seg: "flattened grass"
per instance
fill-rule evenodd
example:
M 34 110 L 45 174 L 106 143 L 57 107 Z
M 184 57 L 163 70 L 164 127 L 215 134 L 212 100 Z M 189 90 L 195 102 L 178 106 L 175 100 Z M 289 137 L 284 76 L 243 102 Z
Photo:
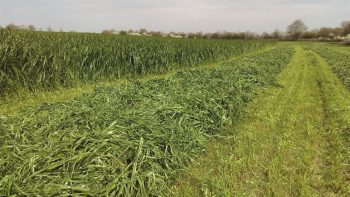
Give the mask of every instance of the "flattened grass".
M 145 82 L 137 81 L 127 82 L 116 87 L 99 88 L 90 94 L 86 94 L 73 100 L 52 104 L 42 104 L 0 119 L 0 160 L 0 195 L 78 195 L 115 195 L 134 196 L 157 195 L 165 191 L 173 177 L 194 157 L 202 153 L 208 139 L 212 136 L 222 135 L 222 128 L 239 117 L 247 104 L 262 88 L 272 84 L 275 77 L 289 61 L 293 49 L 281 47 L 273 50 L 248 56 L 214 69 L 201 69 L 179 72 L 164 79 L 158 79 Z

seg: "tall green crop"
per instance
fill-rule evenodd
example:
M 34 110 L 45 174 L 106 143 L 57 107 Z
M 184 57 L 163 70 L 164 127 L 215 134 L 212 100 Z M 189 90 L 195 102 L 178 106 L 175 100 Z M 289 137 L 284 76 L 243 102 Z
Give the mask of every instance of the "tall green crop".
M 128 76 L 134 76 L 155 73 L 162 73 L 182 67 L 189 67 L 201 64 L 208 63 L 232 56 L 251 50 L 261 48 L 271 43 L 270 42 L 248 41 L 233 41 L 165 38 L 122 36 L 95 34 L 69 33 L 53 33 L 0 30 L 0 97 L 7 94 L 12 94 L 24 90 L 28 91 L 37 90 L 49 90 L 61 87 L 66 87 L 106 80 L 113 80 Z

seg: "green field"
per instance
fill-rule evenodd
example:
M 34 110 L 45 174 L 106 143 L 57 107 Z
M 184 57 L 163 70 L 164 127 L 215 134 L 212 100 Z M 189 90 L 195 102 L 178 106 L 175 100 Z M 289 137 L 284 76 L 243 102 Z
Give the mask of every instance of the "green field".
M 224 41 L 220 40 L 214 41 L 206 40 L 145 37 L 120 36 L 86 33 L 56 33 L 0 30 L 0 57 L 1 73 L 0 86 L 1 90 L 0 95 L 2 97 L 7 95 L 20 94 L 27 91 L 48 90 L 54 90 L 61 87 L 71 87 L 105 81 L 112 81 L 118 79 L 134 77 L 150 74 L 159 74 L 182 68 L 187 68 L 216 62 L 249 51 L 262 48 L 273 43 L 262 41 Z
M 0 32 L 0 99 L 0 196 L 221 196 L 350 196 L 350 140 L 350 48 L 340 46 L 315 43 L 181 39 L 70 33 L 36 33 L 5 30 Z

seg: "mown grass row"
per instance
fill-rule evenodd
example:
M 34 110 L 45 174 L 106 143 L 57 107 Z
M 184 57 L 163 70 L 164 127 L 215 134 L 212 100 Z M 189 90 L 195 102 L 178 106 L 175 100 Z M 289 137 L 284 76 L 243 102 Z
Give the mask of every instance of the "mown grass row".
M 162 73 L 182 67 L 191 67 L 196 65 L 208 63 L 243 53 L 250 50 L 259 49 L 273 43 L 261 41 L 225 41 L 219 40 L 185 39 L 142 37 L 125 36 L 94 34 L 70 33 L 54 33 L 0 30 L 0 96 L 14 94 L 18 92 L 40 90 L 51 90 L 60 87 L 67 87 L 99 81 L 113 80 L 128 76 L 134 76 L 155 73 Z
M 156 196 L 166 191 L 172 179 L 191 159 L 202 152 L 207 140 L 212 136 L 223 134 L 223 126 L 231 123 L 240 116 L 244 107 L 262 88 L 274 83 L 274 78 L 289 61 L 294 51 L 290 48 L 281 47 L 269 51 L 239 59 L 214 69 L 199 69 L 179 72 L 171 77 L 142 83 L 138 81 L 129 82 L 119 87 L 98 88 L 92 93 L 73 100 L 54 104 L 46 104 L 26 109 L 21 112 L 0 119 L 0 195 L 77 195 L 148 196 Z
M 345 86 L 350 90 L 350 54 L 349 54 L 338 52 L 326 47 L 309 47 L 309 49 L 310 49 L 317 53 L 322 57 L 325 58 L 332 68 L 333 72 L 337 75 Z

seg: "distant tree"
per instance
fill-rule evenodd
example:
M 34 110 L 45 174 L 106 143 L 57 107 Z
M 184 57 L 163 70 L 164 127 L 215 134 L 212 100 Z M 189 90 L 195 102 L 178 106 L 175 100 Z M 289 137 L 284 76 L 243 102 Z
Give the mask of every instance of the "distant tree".
M 346 36 L 349 34 L 350 34 L 350 21 L 343 21 L 341 24 L 342 29 L 343 27 L 343 35 Z
M 191 33 L 193 32 L 189 33 L 188 34 L 188 38 L 195 38 L 196 37 L 195 33 Z
M 29 31 L 36 31 L 36 29 L 34 25 L 29 25 L 28 28 Z
M 107 29 L 109 30 L 104 30 L 100 33 L 105 34 L 113 34 L 114 30 L 112 29 Z
M 190 33 L 188 34 L 188 38 L 203 38 L 204 36 L 203 32 L 197 32 L 195 33 Z
M 299 20 L 297 20 L 292 23 L 292 24 L 287 27 L 287 32 L 291 37 L 292 38 L 297 40 L 297 39 L 301 38 L 302 34 L 307 30 L 307 26 L 305 25 L 303 21 Z
M 119 32 L 120 35 L 127 35 L 127 31 L 122 30 L 122 31 Z
M 147 34 L 148 32 L 148 30 L 144 28 L 141 28 L 139 31 L 140 34 Z
M 213 39 L 220 39 L 221 37 L 221 32 L 216 32 L 212 34 L 211 37 Z
M 182 36 L 184 39 L 187 35 L 187 34 L 183 32 L 178 32 L 177 35 Z
M 281 39 L 282 38 L 282 34 L 279 29 L 275 29 L 275 30 L 271 35 L 272 38 L 275 39 Z
M 304 32 L 302 37 L 305 39 L 314 39 L 318 37 L 318 30 L 316 31 L 308 31 Z
M 236 35 L 235 33 L 231 32 L 223 31 L 225 32 L 221 32 L 220 34 L 220 38 L 223 39 L 235 39 Z
M 204 33 L 203 38 L 206 39 L 212 39 L 212 33 Z
M 343 35 L 343 31 L 344 29 L 340 27 L 333 28 L 329 28 L 323 27 L 318 31 L 318 36 L 320 37 L 333 39 L 334 38 L 338 36 L 339 36 Z
M 19 28 L 18 26 L 13 23 L 9 24 L 6 26 L 6 29 L 13 30 L 15 30 Z
M 265 32 L 263 32 L 261 36 L 263 39 L 272 39 L 272 37 L 269 33 Z
M 332 32 L 331 28 L 322 27 L 319 31 L 318 34 L 318 36 L 325 38 L 330 38 L 334 36 L 332 33 Z
M 252 32 L 247 31 L 246 33 L 245 31 L 245 39 L 255 39 L 259 38 L 259 34 Z
M 197 32 L 195 34 L 196 39 L 197 38 L 203 38 L 204 37 L 204 33 L 201 31 Z
M 343 35 L 343 28 L 341 27 L 337 27 L 332 29 L 332 33 L 336 36 L 340 36 Z
M 153 36 L 160 37 L 164 34 L 163 33 L 159 31 L 150 31 L 149 34 Z

